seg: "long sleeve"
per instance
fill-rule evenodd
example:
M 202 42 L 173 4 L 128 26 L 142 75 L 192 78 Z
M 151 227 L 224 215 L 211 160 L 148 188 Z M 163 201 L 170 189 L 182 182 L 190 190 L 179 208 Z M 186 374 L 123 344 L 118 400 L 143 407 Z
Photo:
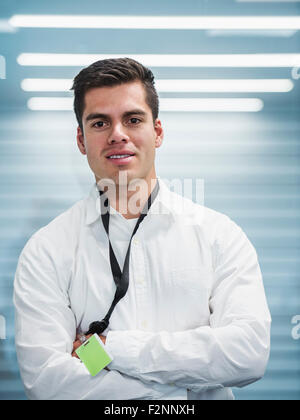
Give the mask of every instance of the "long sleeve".
M 214 282 L 209 303 L 211 313 L 209 325 L 185 331 L 172 332 L 162 331 L 158 332 L 132 331 L 110 331 L 107 336 L 106 346 L 114 357 L 111 368 L 143 380 L 164 384 L 174 383 L 178 386 L 187 388 L 195 392 L 200 392 L 213 388 L 247 385 L 261 378 L 264 374 L 269 355 L 271 319 L 265 297 L 261 273 L 255 250 L 245 234 L 234 222 L 230 221 L 223 226 L 213 244 L 214 274 Z M 182 306 L 190 303 L 182 301 Z
M 19 365 L 27 396 L 31 399 L 97 399 L 162 399 L 166 392 L 174 391 L 174 387 L 168 387 L 148 385 L 139 380 L 114 371 L 103 370 L 96 377 L 91 377 L 83 364 L 77 358 L 71 357 L 71 353 L 76 333 L 76 320 L 70 304 L 66 287 L 62 282 L 55 263 L 48 252 L 47 244 L 35 236 L 27 244 L 20 257 L 15 277 L 14 290 L 16 344 Z

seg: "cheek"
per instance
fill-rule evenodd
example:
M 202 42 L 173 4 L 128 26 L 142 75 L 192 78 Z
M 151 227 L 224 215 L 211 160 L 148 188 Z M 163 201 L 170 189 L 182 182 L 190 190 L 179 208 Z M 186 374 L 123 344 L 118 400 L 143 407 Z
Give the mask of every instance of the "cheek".
M 103 161 L 106 157 L 102 157 L 101 152 L 102 149 L 94 143 L 89 143 L 86 149 L 87 160 L 91 168 L 98 171 L 101 169 L 100 168 L 104 166 Z
M 87 141 L 86 142 L 86 151 L 88 155 L 88 157 L 92 159 L 96 158 L 100 158 L 98 157 L 101 156 L 102 149 L 103 149 L 102 145 L 103 141 L 102 143 L 99 138 L 95 137 L 89 137 Z
M 148 132 L 150 133 L 146 133 L 146 135 L 142 136 L 134 141 L 136 147 L 140 149 L 144 153 L 148 155 L 153 155 L 155 152 L 155 139 L 156 139 L 152 132 Z

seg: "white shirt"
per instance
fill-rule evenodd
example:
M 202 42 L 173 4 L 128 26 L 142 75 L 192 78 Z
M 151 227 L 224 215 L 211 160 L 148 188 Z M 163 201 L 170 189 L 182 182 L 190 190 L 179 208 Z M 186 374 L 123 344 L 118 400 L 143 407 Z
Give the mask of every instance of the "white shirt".
M 83 364 L 71 355 L 76 332 L 86 331 L 90 323 L 105 316 L 112 302 L 115 291 L 109 260 L 108 238 L 101 221 L 98 190 L 95 183 L 88 198 L 80 201 L 33 235 L 25 246 L 20 256 L 15 277 L 14 300 L 16 315 L 16 345 L 19 365 L 27 396 L 34 399 L 233 399 L 230 387 L 248 385 L 263 376 L 269 356 L 271 318 L 266 301 L 262 278 L 255 250 L 241 229 L 225 215 L 186 199 L 170 191 L 163 181 L 159 179 L 159 193 L 132 241 L 130 259 L 130 280 L 127 293 L 114 309 L 106 332 L 106 347 L 114 358 L 109 367 L 110 371 L 104 370 L 92 378 Z M 110 229 L 114 251 L 122 269 L 130 236 L 136 221 L 118 221 L 121 215 L 112 215 Z

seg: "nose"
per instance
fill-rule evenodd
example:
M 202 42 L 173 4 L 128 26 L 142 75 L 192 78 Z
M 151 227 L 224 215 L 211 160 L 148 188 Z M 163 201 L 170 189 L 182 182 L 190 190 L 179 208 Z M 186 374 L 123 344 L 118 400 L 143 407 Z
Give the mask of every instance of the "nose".
M 114 126 L 113 124 L 112 130 L 109 136 L 108 141 L 109 144 L 114 144 L 118 143 L 123 142 L 127 143 L 129 141 L 129 137 L 126 132 L 124 126 L 121 124 L 115 124 Z

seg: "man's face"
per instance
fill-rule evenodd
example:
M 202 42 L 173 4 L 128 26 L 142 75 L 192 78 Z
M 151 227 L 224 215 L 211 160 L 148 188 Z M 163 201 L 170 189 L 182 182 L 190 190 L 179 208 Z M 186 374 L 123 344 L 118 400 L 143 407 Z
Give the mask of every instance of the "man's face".
M 128 183 L 133 179 L 142 179 L 149 181 L 156 177 L 154 164 L 155 154 L 155 149 L 161 145 L 163 138 L 163 131 L 160 120 L 153 121 L 151 109 L 147 104 L 145 98 L 145 90 L 141 82 L 137 81 L 110 87 L 93 88 L 85 94 L 85 106 L 82 118 L 83 133 L 78 126 L 77 133 L 77 143 L 81 153 L 86 154 L 89 165 L 96 178 L 96 182 L 104 178 L 112 179 L 118 185 L 120 171 L 126 171 Z M 109 158 L 110 155 L 126 155 L 131 156 L 120 158 Z

